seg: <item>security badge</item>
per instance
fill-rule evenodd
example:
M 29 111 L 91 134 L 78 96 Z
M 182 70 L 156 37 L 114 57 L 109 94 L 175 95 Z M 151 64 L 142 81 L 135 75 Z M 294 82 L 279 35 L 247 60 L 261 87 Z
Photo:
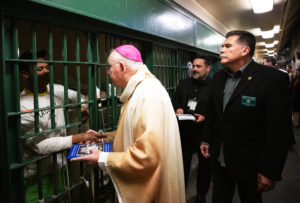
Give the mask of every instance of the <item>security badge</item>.
M 241 101 L 241 105 L 246 106 L 255 107 L 256 105 L 256 97 L 244 96 L 242 96 Z
M 197 100 L 195 99 L 189 99 L 189 100 L 187 104 L 188 108 L 189 106 L 189 110 L 194 111 L 195 111 L 197 104 Z

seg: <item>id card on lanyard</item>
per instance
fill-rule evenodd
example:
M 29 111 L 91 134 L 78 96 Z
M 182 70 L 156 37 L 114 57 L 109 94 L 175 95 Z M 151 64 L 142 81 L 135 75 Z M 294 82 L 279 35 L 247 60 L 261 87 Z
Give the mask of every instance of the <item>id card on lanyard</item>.
M 195 111 L 197 105 L 197 101 L 194 97 L 194 99 L 189 99 L 187 105 L 190 111 Z

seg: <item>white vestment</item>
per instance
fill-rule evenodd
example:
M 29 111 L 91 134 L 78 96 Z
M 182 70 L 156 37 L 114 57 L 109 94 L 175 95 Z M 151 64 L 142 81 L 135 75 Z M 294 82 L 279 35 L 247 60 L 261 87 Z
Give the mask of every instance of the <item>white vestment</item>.
M 99 165 L 107 169 L 113 181 L 118 194 L 118 198 L 120 202 L 129 203 L 135 202 L 144 203 L 150 202 L 171 203 L 181 203 L 185 202 L 185 189 L 182 158 L 181 146 L 177 121 L 169 96 L 162 84 L 150 73 L 146 66 L 139 68 L 137 73 L 131 77 L 120 99 L 123 104 L 117 130 L 113 148 L 114 152 L 100 154 Z

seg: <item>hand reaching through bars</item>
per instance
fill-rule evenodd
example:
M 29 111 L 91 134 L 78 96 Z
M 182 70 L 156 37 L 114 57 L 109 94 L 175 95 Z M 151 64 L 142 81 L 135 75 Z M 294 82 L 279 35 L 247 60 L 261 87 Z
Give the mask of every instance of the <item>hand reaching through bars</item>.
M 92 130 L 88 130 L 87 132 L 83 133 L 76 134 L 72 136 L 72 142 L 73 144 L 77 143 L 81 143 L 98 142 L 102 142 L 103 140 L 103 138 L 107 137 L 103 135 Z

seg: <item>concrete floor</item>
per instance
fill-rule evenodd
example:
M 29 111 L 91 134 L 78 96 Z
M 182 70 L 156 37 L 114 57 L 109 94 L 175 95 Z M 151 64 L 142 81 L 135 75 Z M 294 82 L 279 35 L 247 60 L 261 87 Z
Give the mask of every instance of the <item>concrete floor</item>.
M 287 161 L 284 168 L 282 177 L 282 181 L 277 183 L 275 189 L 263 194 L 263 203 L 300 203 L 300 128 L 295 129 L 296 144 L 290 149 L 288 154 Z M 196 196 L 196 180 L 198 159 L 197 158 L 197 152 L 193 155 L 190 174 L 187 190 L 186 196 L 187 198 L 187 203 L 194 203 Z M 211 203 L 212 189 L 212 182 L 209 191 L 207 195 L 207 203 Z M 239 203 L 240 201 L 237 194 L 235 194 L 233 199 L 233 203 Z

